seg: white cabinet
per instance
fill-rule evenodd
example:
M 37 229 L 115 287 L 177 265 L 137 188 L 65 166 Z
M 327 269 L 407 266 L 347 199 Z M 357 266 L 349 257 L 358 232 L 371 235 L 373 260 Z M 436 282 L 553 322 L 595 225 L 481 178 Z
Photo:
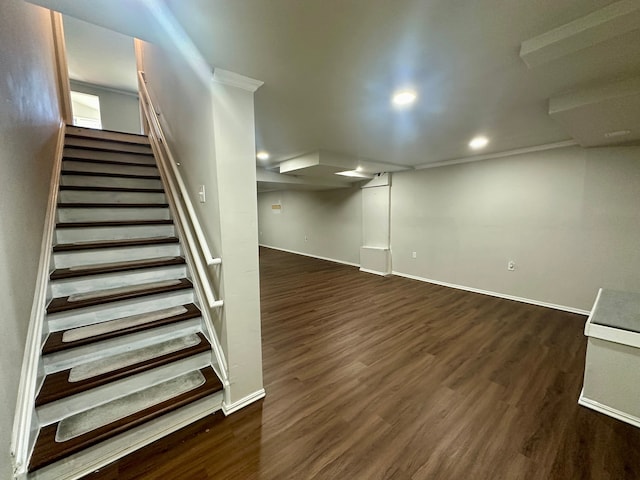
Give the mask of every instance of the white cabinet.
M 578 402 L 582 405 L 636 426 L 640 427 L 640 293 L 600 289 L 596 301 L 585 326 L 585 334 L 587 338 L 587 348 L 583 388 Z

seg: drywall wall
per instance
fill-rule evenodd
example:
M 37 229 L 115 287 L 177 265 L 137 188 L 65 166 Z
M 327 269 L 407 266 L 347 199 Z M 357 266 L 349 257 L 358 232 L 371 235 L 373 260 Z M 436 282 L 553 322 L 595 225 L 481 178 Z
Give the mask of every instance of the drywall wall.
M 590 309 L 599 287 L 640 291 L 640 207 L 640 147 L 628 147 L 587 149 L 572 147 L 511 157 L 396 174 L 393 178 L 391 228 L 394 271 L 443 282 L 579 309 Z M 508 260 L 515 261 L 515 271 L 507 271 Z
M 359 265 L 359 251 L 361 244 L 362 216 L 362 193 L 358 185 L 351 188 L 322 191 L 288 191 L 258 193 L 258 215 L 260 244 L 315 256 Z M 271 205 L 281 205 L 281 209 L 273 209 Z
M 138 134 L 142 133 L 140 117 L 140 112 L 138 96 L 133 93 L 104 88 L 97 85 L 92 85 L 71 80 L 70 85 L 72 91 L 95 95 L 99 97 L 102 126 L 104 130 L 112 130 Z
M 10 440 L 21 366 L 33 296 L 50 181 L 60 118 L 50 12 L 20 0 L 4 0 L 0 20 L 0 99 L 2 105 L 0 112 L 0 185 L 0 292 L 2 344 L 0 351 L 0 467 L 0 479 L 11 479 Z

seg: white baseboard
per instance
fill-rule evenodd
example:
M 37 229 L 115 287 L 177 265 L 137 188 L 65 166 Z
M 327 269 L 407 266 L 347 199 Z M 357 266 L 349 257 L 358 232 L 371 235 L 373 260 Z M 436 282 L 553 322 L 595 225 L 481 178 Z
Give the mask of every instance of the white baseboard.
M 272 249 L 294 254 L 310 257 L 318 259 L 351 266 L 359 267 L 361 266 L 357 263 L 350 262 L 331 258 L 319 256 L 307 253 L 291 250 L 273 246 L 260 243 L 259 246 L 266 248 Z
M 265 397 L 266 393 L 263 388 L 253 393 L 252 393 L 229 405 L 223 402 L 222 406 L 222 410 L 225 416 L 229 415 L 247 406 L 252 403 Z
M 470 287 L 444 282 L 404 273 L 395 271 L 392 271 L 393 275 L 447 287 L 491 296 L 544 307 L 588 316 L 590 311 L 567 306 L 560 305 L 506 294 Z
M 612 417 L 636 427 L 640 427 L 640 418 L 637 417 L 618 410 L 590 399 L 584 397 L 584 390 L 582 390 L 579 398 L 578 403 L 583 406 Z
M 383 276 L 388 276 L 392 274 L 389 272 L 383 272 L 365 268 L 360 267 L 359 271 L 376 275 Z
M 520 302 L 553 309 L 588 316 L 591 310 L 586 310 L 573 307 L 550 303 L 496 292 L 460 285 L 435 280 L 396 271 L 392 271 L 390 274 L 406 278 L 425 282 L 442 286 L 491 296 Z M 285 252 L 314 258 L 318 259 L 351 266 L 360 267 L 357 263 L 348 262 L 287 249 L 272 246 L 260 243 L 261 247 L 268 248 Z M 361 272 L 385 276 L 390 275 L 388 273 L 380 272 L 363 268 L 359 268 Z

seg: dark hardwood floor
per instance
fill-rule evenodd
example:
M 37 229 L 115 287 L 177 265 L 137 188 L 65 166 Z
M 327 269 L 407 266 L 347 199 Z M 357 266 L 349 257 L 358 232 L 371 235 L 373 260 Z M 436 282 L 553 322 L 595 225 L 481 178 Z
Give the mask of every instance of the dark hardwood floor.
M 262 330 L 266 398 L 225 419 L 220 412 L 109 466 L 88 478 L 97 479 L 396 479 L 640 479 L 640 430 L 577 405 L 581 385 L 586 342 L 583 332 L 585 317 L 395 277 L 383 278 L 359 272 L 356 268 L 261 248 Z

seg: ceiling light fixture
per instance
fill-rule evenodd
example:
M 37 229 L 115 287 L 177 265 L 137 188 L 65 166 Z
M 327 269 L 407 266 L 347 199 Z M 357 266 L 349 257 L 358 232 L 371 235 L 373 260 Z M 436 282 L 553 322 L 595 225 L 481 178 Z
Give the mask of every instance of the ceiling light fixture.
M 619 130 L 617 131 L 613 131 L 605 133 L 604 136 L 607 138 L 617 137 L 624 136 L 631 134 L 631 130 Z
M 481 149 L 487 146 L 489 142 L 489 138 L 482 136 L 477 136 L 472 139 L 469 143 L 469 147 L 472 149 L 476 150 Z
M 372 175 L 363 172 L 358 170 L 353 170 L 349 171 L 335 172 L 336 175 L 347 176 L 345 177 L 362 178 L 372 178 Z
M 417 93 L 412 90 L 405 89 L 398 91 L 393 95 L 392 99 L 392 103 L 397 107 L 405 107 L 410 105 L 414 103 L 417 98 Z
M 265 151 L 259 151 L 258 153 L 257 151 L 256 157 L 260 160 L 265 161 L 269 159 L 270 157 L 269 153 Z

